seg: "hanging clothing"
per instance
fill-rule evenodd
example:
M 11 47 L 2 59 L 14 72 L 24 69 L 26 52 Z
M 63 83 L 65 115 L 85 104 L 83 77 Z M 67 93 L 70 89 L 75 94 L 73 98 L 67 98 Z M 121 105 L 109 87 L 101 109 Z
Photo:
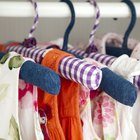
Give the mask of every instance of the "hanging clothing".
M 137 98 L 136 102 L 133 107 L 133 111 L 132 115 L 133 113 L 132 120 L 133 122 L 138 136 L 138 140 L 140 139 L 140 111 L 139 113 L 140 105 L 140 88 L 138 87 L 137 86 L 137 91 L 138 95 L 137 93 Z M 140 52 L 140 43 L 138 43 L 132 52 L 131 57 L 136 59 L 139 60 L 140 60 L 140 54 L 139 56 Z M 139 81 L 138 79 L 138 83 L 139 85 Z
M 60 92 L 58 96 L 58 106 L 59 118 L 63 132 L 64 135 L 66 140 L 83 140 L 82 129 L 80 120 L 79 105 L 78 106 L 79 100 L 78 94 L 79 92 L 79 84 L 76 83 L 72 81 L 62 78 L 61 79 L 61 88 Z M 71 55 L 62 51 L 55 49 L 53 49 L 53 50 L 47 53 L 44 58 L 42 62 L 43 65 L 48 67 L 52 69 L 56 72 L 58 73 L 59 68 L 59 64 L 62 59 L 63 58 L 67 56 L 71 56 Z M 53 135 L 55 135 L 55 132 L 52 131 Z M 46 99 L 44 100 L 47 104 L 47 102 L 45 101 L 47 98 L 43 98 Z M 52 110 L 52 107 L 50 107 L 51 109 L 49 110 Z M 49 129 L 48 127 L 48 131 L 49 133 Z M 46 96 L 46 95 L 47 94 L 43 95 Z M 56 139 L 58 139 L 57 136 Z M 50 139 L 52 140 L 51 137 Z M 55 113 L 54 111 L 53 113 Z M 51 114 L 50 116 L 52 116 Z M 49 123 L 49 120 L 48 121 Z M 51 123 L 50 124 L 51 126 Z
M 103 91 L 100 91 L 99 89 L 95 91 L 91 91 L 91 105 L 92 121 L 94 129 L 96 135 L 95 135 L 94 139 L 101 140 L 107 140 L 111 139 L 118 140 L 123 140 L 120 133 L 119 128 L 119 124 L 118 119 L 116 113 L 117 115 L 117 109 L 116 111 L 115 104 L 116 100 L 115 100 L 110 96 Z M 99 67 L 101 68 L 105 67 L 105 66 L 97 62 L 92 59 L 88 58 L 84 59 L 84 60 L 91 64 L 95 64 Z
M 115 100 L 110 96 L 103 91 L 99 89 L 91 91 L 90 90 L 91 107 L 92 118 L 94 130 L 96 134 L 95 137 L 96 135 L 95 139 L 100 140 L 107 140 L 112 139 L 117 140 L 121 140 L 121 136 L 119 132 L 118 123 L 117 119 L 115 115 L 116 111 L 114 106 L 115 106 L 114 102 Z M 101 68 L 107 67 L 106 66 L 92 59 L 86 58 L 84 60 L 97 66 Z
M 79 104 L 80 112 L 80 116 L 82 123 L 83 134 L 84 140 L 100 140 L 100 139 L 97 135 L 93 126 L 92 121 L 91 108 L 91 104 L 92 102 L 90 101 L 90 97 L 94 98 L 94 97 L 98 95 L 99 94 L 94 93 L 96 92 L 93 93 L 93 91 L 91 91 L 87 88 L 83 86 L 80 86 L 79 97 Z M 95 66 L 99 67 L 98 64 L 99 63 L 95 61 L 94 64 Z M 91 63 L 93 64 L 93 60 Z M 87 60 L 85 59 L 84 59 L 85 61 Z
M 140 43 L 138 43 L 133 50 L 131 54 L 132 59 L 133 58 L 137 58 L 135 59 L 140 60 Z
M 41 90 L 38 90 L 39 94 L 40 95 L 38 99 L 39 105 L 39 110 L 43 110 L 45 112 L 47 119 L 46 128 L 48 131 L 48 133 L 50 140 L 65 140 L 65 138 L 63 130 L 61 126 L 58 111 L 58 96 L 56 95 L 52 95 L 48 93 Z M 58 72 L 58 67 L 60 60 L 64 57 L 70 55 L 66 53 L 65 53 L 61 55 L 58 54 L 56 49 L 54 49 L 52 50 L 46 53 L 46 54 L 43 59 L 41 63 L 43 66 L 48 67 L 52 69 L 57 72 Z
M 19 71 L 22 64 L 28 60 L 30 60 L 22 57 L 18 54 L 14 52 L 11 52 L 7 54 L 1 59 L 1 67 L 3 67 L 0 72 L 6 72 L 4 73 L 3 73 L 3 77 L 1 74 L 2 81 L 3 81 L 5 86 L 1 88 L 2 93 L 1 100 L 5 99 L 0 107 L 6 108 L 7 106 L 6 112 L 7 110 L 7 114 L 3 113 L 4 117 L 7 116 L 5 119 L 1 119 L 6 127 L 0 126 L 3 130 L 5 127 L 5 132 L 2 130 L 1 131 L 5 136 L 0 137 L 0 138 L 9 139 L 7 140 L 12 139 L 9 137 L 13 137 L 13 139 L 18 139 L 16 140 L 22 139 L 31 140 L 29 139 L 39 140 L 43 140 L 42 130 L 41 132 L 38 116 L 37 106 L 36 101 L 37 103 L 37 96 L 36 87 L 27 83 L 22 80 L 19 80 L 19 84 L 18 81 Z M 18 89 L 18 85 L 19 87 L 19 92 Z M 12 95 L 11 91 L 12 92 L 14 93 Z M 5 74 L 6 73 L 6 76 L 4 76 Z M 10 92 L 10 94 L 7 93 Z M 10 124 L 9 125 L 9 126 L 6 125 Z M 2 86 L 2 82 L 1 83 Z
M 132 112 L 132 121 L 134 125 L 137 135 L 138 139 L 140 139 L 140 113 L 137 112 L 139 112 L 140 100 L 140 90 L 138 86 L 137 87 L 137 99 L 133 107 Z M 112 42 L 113 45 L 110 46 L 115 47 L 122 47 L 122 41 L 123 43 L 122 37 L 114 33 L 115 34 L 111 33 L 109 33 L 105 36 L 104 36 L 102 44 L 103 48 L 105 48 L 105 44 L 109 44 L 108 45 Z M 130 57 L 135 58 L 138 60 L 140 59 L 140 54 L 139 56 L 140 50 L 140 44 L 137 40 L 133 39 L 129 39 L 128 42 L 128 48 L 132 49 L 132 52 Z M 134 78 L 136 79 L 134 80 L 137 80 L 137 84 L 135 85 L 139 85 L 139 79 Z M 121 42 L 115 45 L 113 42 Z M 137 65 L 137 70 L 139 70 L 138 67 Z M 117 41 L 112 41 L 115 40 Z M 128 63 L 129 65 L 129 60 Z M 132 65 L 131 63 L 130 66 Z M 128 70 L 127 68 L 126 71 Z M 138 76 L 137 78 L 139 78 Z M 134 65 L 135 67 L 135 64 Z M 132 68 L 133 70 L 133 67 Z
M 44 140 L 50 140 L 48 133 L 48 130 L 46 126 L 47 126 L 47 117 L 45 112 L 43 111 L 45 110 L 39 109 L 38 111 L 40 118 L 40 125 L 44 136 Z
M 131 115 L 127 115 L 126 112 L 122 114 L 124 115 L 122 116 L 120 116 L 120 120 L 123 116 L 122 124 L 123 126 L 123 123 L 127 123 L 124 130 L 122 130 L 124 135 L 125 135 L 129 138 L 128 139 L 132 138 L 130 139 L 137 139 L 138 137 L 138 140 L 140 135 L 139 131 L 140 115 L 138 112 L 139 104 L 140 99 L 138 94 L 138 97 L 135 104 L 134 103 L 134 107 L 129 109 L 129 114 Z M 124 55 L 120 57 L 113 63 L 112 69 L 119 74 L 124 76 L 127 79 L 132 82 L 133 80 L 133 76 L 140 75 L 140 62 L 135 59 L 131 58 L 130 58 L 126 55 Z M 135 134 L 136 132 L 138 136 L 137 138 L 131 136 L 135 135 L 134 134 L 134 128 L 132 128 L 135 126 L 136 130 Z M 127 125 L 129 124 L 128 122 L 132 123 L 128 127 L 132 129 L 128 132 Z M 129 121 L 125 122 L 127 117 L 128 120 L 129 118 Z M 122 110 L 120 110 L 120 112 L 125 112 Z M 134 125 L 133 127 L 132 121 L 134 124 Z M 137 93 L 139 94 L 139 92 Z
M 19 54 L 12 52 L 11 53 L 7 53 L 0 61 L 0 83 L 0 108 L 1 112 L 0 119 L 0 139 L 10 140 L 14 139 L 15 140 L 22 140 L 20 127 L 18 115 L 18 85 L 19 73 L 21 65 L 24 63 L 24 59 Z
M 44 136 L 45 140 L 47 140 L 49 138 L 51 140 L 65 140 L 64 134 L 62 129 L 61 126 L 59 119 L 58 108 L 57 95 L 52 95 L 46 92 L 40 90 L 39 92 L 38 92 L 41 97 L 40 96 L 38 100 L 39 104 L 39 110 L 43 111 L 45 114 L 45 116 L 44 116 L 47 121 L 45 124 L 46 125 L 42 127 L 42 129 Z M 41 99 L 42 96 L 42 101 Z
M 76 83 L 72 81 L 62 78 L 61 79 L 61 84 L 62 84 L 60 92 L 58 96 L 59 114 L 60 121 L 65 135 L 66 140 L 83 140 L 83 136 L 81 123 L 80 119 L 79 102 L 79 84 Z
M 80 116 L 82 124 L 82 127 L 84 140 L 95 140 L 97 137 L 98 139 L 99 140 L 99 137 L 97 136 L 92 123 L 91 110 L 90 94 L 90 90 L 83 86 L 80 86 L 79 95 L 79 100 Z
M 101 92 L 97 97 L 92 100 L 92 109 L 93 125 L 98 136 L 103 140 L 113 139 L 118 140 L 135 140 L 137 139 L 137 135 L 133 124 L 132 121 L 132 108 L 124 105 L 116 101 L 109 96 L 104 92 Z M 110 68 L 115 72 L 121 75 L 125 78 L 132 82 L 133 78 L 133 76 L 138 75 L 140 74 L 139 71 L 138 67 L 140 68 L 137 64 L 136 61 L 137 60 L 132 60 L 131 63 L 127 63 L 131 60 L 126 61 L 128 58 L 128 56 L 126 60 L 126 55 L 125 55 L 116 59 Z M 92 60 L 94 63 L 94 60 L 90 59 L 89 58 L 90 61 L 88 61 L 88 57 L 86 60 L 87 61 L 91 63 Z
M 23 140 L 44 140 L 44 137 L 41 130 L 39 119 L 38 111 L 37 94 L 37 87 L 28 83 L 23 80 L 19 80 L 19 123 L 21 131 L 21 136 Z M 27 59 L 26 59 L 24 60 L 29 60 Z

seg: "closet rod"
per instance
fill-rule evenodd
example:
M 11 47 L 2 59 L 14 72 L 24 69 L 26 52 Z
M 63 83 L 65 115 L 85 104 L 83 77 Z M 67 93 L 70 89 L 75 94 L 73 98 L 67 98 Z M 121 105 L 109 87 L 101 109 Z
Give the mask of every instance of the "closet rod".
M 0 1 L 0 17 L 32 17 L 34 14 L 32 4 L 31 6 L 30 2 L 24 2 L 6 1 Z M 66 3 L 58 2 L 38 2 L 39 13 L 40 17 L 57 18 L 71 17 L 70 16 L 70 11 Z M 116 17 L 121 18 L 129 17 L 130 15 L 129 9 L 125 3 L 119 2 L 99 2 L 99 6 L 101 11 L 101 17 L 108 18 Z M 95 12 L 93 6 L 87 2 L 73 2 L 75 9 L 76 13 L 76 17 L 87 18 L 93 17 L 95 16 Z M 140 2 L 134 2 L 134 3 L 136 7 L 137 17 L 140 17 Z

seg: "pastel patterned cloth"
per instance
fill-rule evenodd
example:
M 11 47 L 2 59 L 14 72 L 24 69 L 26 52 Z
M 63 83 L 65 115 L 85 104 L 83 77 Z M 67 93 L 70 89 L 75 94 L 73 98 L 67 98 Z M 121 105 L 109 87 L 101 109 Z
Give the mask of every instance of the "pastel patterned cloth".
M 91 102 L 91 106 L 92 122 L 94 135 L 93 140 L 122 140 L 119 130 L 119 123 L 116 114 L 115 104 L 116 100 L 115 100 L 103 91 L 102 91 L 98 89 L 98 90 L 90 92 Z M 83 60 L 85 60 L 90 63 L 93 64 L 91 63 L 98 65 L 98 67 L 105 67 L 105 66 L 97 62 L 92 59 L 88 58 L 87 58 Z
M 21 65 L 24 63 L 24 59 L 19 55 L 16 53 L 12 52 L 7 54 L 0 60 L 0 99 L 0 108 L 1 112 L 0 119 L 0 139 L 5 140 L 22 140 L 21 135 L 20 127 L 19 123 L 18 112 L 18 85 L 19 73 Z
M 95 138 L 99 138 L 98 137 L 95 132 L 95 130 L 92 123 L 91 110 L 90 94 L 90 90 L 82 86 L 80 86 L 79 95 L 79 100 L 80 116 L 82 124 L 83 138 L 85 140 L 94 140 Z
M 112 56 L 110 56 L 102 53 L 105 53 L 105 41 L 106 43 L 105 39 L 107 39 L 111 34 L 112 36 L 112 33 L 110 33 L 107 38 L 106 36 L 103 40 L 104 41 L 97 41 L 96 44 L 98 45 L 95 45 L 99 47 L 98 48 L 100 51 L 100 53 L 93 53 L 95 52 L 88 54 L 83 50 L 82 49 L 78 49 L 69 44 L 68 46 L 68 50 L 72 53 L 76 54 L 85 58 L 91 58 L 105 65 L 109 66 L 115 61 L 116 57 Z M 134 76 L 133 83 L 135 86 L 140 88 L 140 76 Z M 137 45 L 138 46 L 140 45 L 138 44 L 137 43 L 137 41 L 133 39 L 130 39 L 129 42 L 130 49 L 133 45 L 133 48 L 136 43 Z M 51 42 L 57 44 L 61 47 L 63 42 L 63 39 L 58 39 Z M 134 49 L 135 55 L 136 57 L 136 53 L 135 51 L 137 51 L 137 57 L 139 54 L 137 50 L 135 50 Z M 132 44 L 131 42 L 132 40 Z M 84 47 L 83 45 L 82 47 Z
M 140 108 L 140 87 L 137 86 L 137 89 L 138 93 L 136 103 L 135 103 L 133 108 L 133 112 L 132 115 L 133 113 L 132 120 L 133 122 L 138 136 L 138 140 L 140 139 L 140 110 L 139 112 Z M 140 43 L 138 43 L 135 47 L 131 55 L 132 58 L 137 58 L 135 59 L 140 60 Z M 139 81 L 140 80 L 135 80 L 139 82 L 137 83 L 140 84 Z
M 44 138 L 40 125 L 38 110 L 37 96 L 38 92 L 37 91 L 37 87 L 28 83 L 23 80 L 19 80 L 19 123 L 21 131 L 21 136 L 23 140 L 44 140 Z
M 37 96 L 36 87 L 27 83 L 22 80 L 19 80 L 19 72 L 22 65 L 25 62 L 30 59 L 28 59 L 24 58 L 18 54 L 14 52 L 10 52 L 5 55 L 0 61 L 0 74 L 1 78 L 0 87 L 1 85 L 0 92 L 0 99 L 1 99 L 0 103 L 0 107 L 3 113 L 0 116 L 0 120 L 1 120 L 0 124 L 0 128 L 2 129 L 0 132 L 0 139 L 13 140 L 11 139 L 17 140 L 21 139 L 32 140 L 30 139 L 39 140 L 44 140 L 43 135 L 40 126 L 37 107 Z
M 94 138 L 96 139 L 106 140 L 111 140 L 109 139 L 116 140 L 135 140 L 137 139 L 137 135 L 133 124 L 132 121 L 132 108 L 124 105 L 120 103 L 113 99 L 104 92 L 100 92 L 98 95 L 98 96 L 91 100 L 92 104 L 92 113 L 93 125 L 96 133 L 98 137 Z M 133 80 L 133 76 L 138 75 L 140 74 L 140 72 L 138 68 L 139 62 L 137 62 L 136 58 L 135 60 L 127 57 L 129 56 L 124 55 L 116 59 L 116 61 L 112 64 L 110 68 L 115 72 L 116 72 L 121 75 L 127 79 L 132 82 Z M 92 60 L 93 59 L 90 59 L 90 63 Z M 89 63 L 88 59 L 87 60 Z M 131 68 L 133 67 L 134 69 Z
M 140 86 L 140 76 L 135 76 L 133 80 L 133 82 L 137 88 L 137 99 L 133 107 L 132 114 L 132 121 L 134 125 L 137 135 L 137 139 L 140 139 L 140 113 L 137 112 L 139 112 L 140 100 L 140 96 L 139 92 Z M 101 52 L 105 53 L 105 48 L 105 44 L 109 45 L 113 47 L 120 47 L 118 48 L 122 47 L 123 38 L 122 36 L 115 33 L 109 33 L 107 34 L 103 37 L 102 42 L 99 48 L 102 48 L 103 51 Z M 131 49 L 132 49 L 131 57 L 133 58 L 137 58 L 135 59 L 140 60 L 140 45 L 139 41 L 138 41 L 134 39 L 130 38 L 128 41 L 128 48 Z M 130 68 L 130 66 L 133 70 L 134 68 L 135 64 L 135 62 L 133 66 L 132 64 L 132 60 L 130 64 L 128 61 L 129 67 L 130 65 L 129 70 Z M 136 69 L 139 69 L 139 66 L 137 65 Z
M 140 43 L 138 43 L 133 50 L 131 56 L 133 58 L 137 58 L 135 59 L 140 60 Z
M 136 88 L 137 86 L 137 99 L 133 107 L 132 114 L 132 121 L 135 127 L 135 129 L 137 133 L 138 137 L 136 138 L 139 140 L 140 138 L 140 115 L 139 111 L 140 103 L 140 76 L 135 76 L 133 80 L 133 83 L 134 81 Z M 109 45 L 116 47 L 122 47 L 122 36 L 115 33 L 109 33 L 105 35 L 103 39 L 102 44 L 103 48 L 105 48 L 105 44 L 107 43 Z M 131 57 L 136 59 L 139 60 L 140 60 L 140 45 L 139 41 L 138 41 L 134 39 L 130 38 L 128 41 L 128 48 L 131 49 L 132 49 Z M 135 65 L 134 61 L 132 65 L 132 59 L 129 63 L 129 61 L 127 61 L 129 65 L 129 70 L 131 66 L 131 69 L 135 70 L 139 70 L 139 69 L 140 66 L 138 64 L 136 68 L 136 63 Z M 138 61 L 137 63 L 139 63 Z
M 125 124 L 126 129 L 121 129 L 123 135 L 123 139 L 125 137 L 129 140 L 129 139 L 138 139 L 140 138 L 139 127 L 140 118 L 139 109 L 138 109 L 140 104 L 139 103 L 140 99 L 139 94 L 139 89 L 138 92 L 138 97 L 136 103 L 135 103 L 133 108 L 129 109 L 129 113 L 125 111 L 125 113 L 124 114 L 124 110 L 120 110 L 123 112 L 123 116 L 119 116 L 123 127 Z M 122 75 L 130 81 L 132 81 L 132 77 L 135 76 L 139 75 L 140 73 L 140 61 L 137 61 L 137 60 L 133 58 L 130 58 L 126 55 L 122 55 L 124 56 L 119 57 L 113 65 L 112 68 L 116 72 L 121 75 Z M 129 130 L 126 128 L 131 128 L 131 130 L 127 131 Z M 136 138 L 136 134 L 137 134 L 137 138 Z M 136 129 L 136 131 L 133 130 Z M 132 123 L 133 121 L 133 125 Z

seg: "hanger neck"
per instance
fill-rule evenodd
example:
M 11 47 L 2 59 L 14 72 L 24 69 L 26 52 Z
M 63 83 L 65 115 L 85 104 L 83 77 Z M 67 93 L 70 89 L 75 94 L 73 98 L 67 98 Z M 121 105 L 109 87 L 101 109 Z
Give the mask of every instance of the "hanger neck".
M 132 1 L 130 0 L 122 0 L 122 2 L 126 3 L 129 7 L 131 11 L 131 20 L 129 25 L 124 35 L 123 41 L 122 48 L 127 49 L 128 43 L 127 45 L 128 41 L 129 36 L 133 29 L 136 23 L 137 18 L 135 17 L 137 17 L 135 7 Z
M 71 20 L 65 32 L 64 37 L 63 48 L 62 49 L 63 51 L 67 51 L 68 46 L 69 38 L 70 33 L 75 23 L 75 14 L 74 7 L 71 1 L 69 0 L 61 0 L 61 2 L 63 2 L 67 3 L 70 9 L 71 13 Z

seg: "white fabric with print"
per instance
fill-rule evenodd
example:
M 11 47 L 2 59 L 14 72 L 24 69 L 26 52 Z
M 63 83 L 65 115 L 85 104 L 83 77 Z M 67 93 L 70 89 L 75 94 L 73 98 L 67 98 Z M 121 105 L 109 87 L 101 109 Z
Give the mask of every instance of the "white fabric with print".
M 3 140 L 44 140 L 43 135 L 40 127 L 37 109 L 37 88 L 34 86 L 29 84 L 27 89 L 23 91 L 24 87 L 28 83 L 26 83 L 22 80 L 21 79 L 19 83 L 19 72 L 22 65 L 22 64 L 28 60 L 32 60 L 30 59 L 24 58 L 20 55 L 14 52 L 10 52 L 5 55 L 0 61 L 0 108 L 1 112 L 0 119 L 0 139 Z
M 1 112 L 0 119 L 0 139 L 5 140 L 22 140 L 20 131 L 19 127 L 18 110 L 18 83 L 20 67 L 16 68 L 10 69 L 10 61 L 14 56 L 18 56 L 19 55 L 13 52 L 12 52 L 8 54 L 10 55 L 5 56 L 5 61 L 4 59 L 1 65 L 0 63 L 0 108 Z

